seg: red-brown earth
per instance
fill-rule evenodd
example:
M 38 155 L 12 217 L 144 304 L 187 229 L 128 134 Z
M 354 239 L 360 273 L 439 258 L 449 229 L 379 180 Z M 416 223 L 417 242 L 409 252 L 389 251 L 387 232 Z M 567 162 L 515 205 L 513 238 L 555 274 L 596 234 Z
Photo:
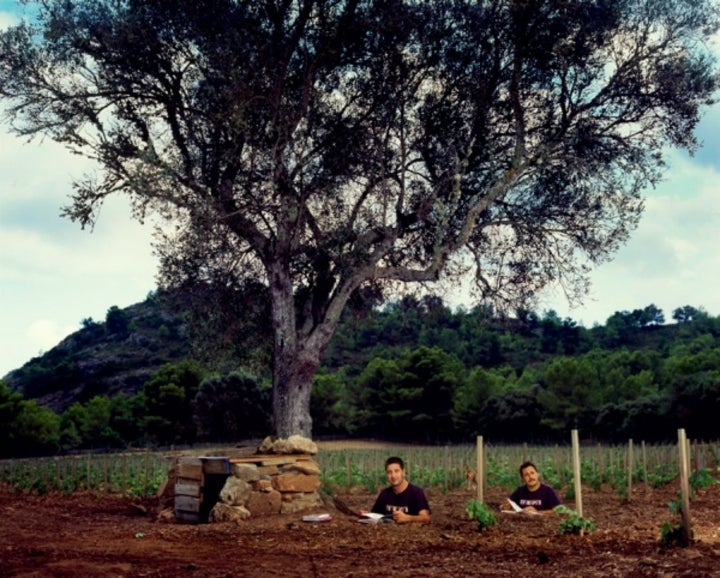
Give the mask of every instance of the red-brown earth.
M 660 541 L 661 524 L 672 517 L 667 504 L 677 497 L 676 483 L 659 489 L 635 488 L 629 502 L 612 490 L 583 488 L 583 515 L 594 520 L 597 530 L 585 536 L 559 534 L 560 517 L 550 516 L 497 515 L 497 526 L 479 533 L 475 522 L 467 518 L 465 507 L 474 494 L 469 488 L 445 493 L 428 489 L 433 521 L 430 525 L 363 524 L 331 507 L 311 511 L 331 513 L 331 522 L 303 523 L 302 514 L 251 518 L 240 523 L 182 524 L 160 515 L 158 502 L 100 494 L 39 495 L 0 492 L 0 577 L 267 577 L 337 577 L 390 576 L 394 577 L 449 576 L 460 578 L 476 576 L 591 577 L 720 577 L 720 483 L 696 493 L 690 505 L 695 540 L 687 547 L 664 547 Z M 338 490 L 338 496 L 352 508 L 370 507 L 375 495 L 357 490 Z M 490 487 L 484 500 L 496 510 L 507 491 Z

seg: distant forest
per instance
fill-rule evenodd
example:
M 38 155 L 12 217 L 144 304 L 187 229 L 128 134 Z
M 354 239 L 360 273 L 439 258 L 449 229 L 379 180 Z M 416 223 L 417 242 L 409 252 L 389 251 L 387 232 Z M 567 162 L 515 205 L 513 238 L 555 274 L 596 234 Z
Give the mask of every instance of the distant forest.
M 673 310 L 671 324 L 654 304 L 640 310 L 615 312 L 604 325 L 587 328 L 552 312 L 519 311 L 507 318 L 488 307 L 450 309 L 438 296 L 410 297 L 362 312 L 349 310 L 324 359 L 323 369 L 316 376 L 312 400 L 313 436 L 368 437 L 407 442 L 442 443 L 471 442 L 480 434 L 492 443 L 514 442 L 549 443 L 567 440 L 570 430 L 577 427 L 583 440 L 618 442 L 631 439 L 655 442 L 675 440 L 680 426 L 694 439 L 717 439 L 717 417 L 720 413 L 720 319 L 690 305 Z M 0 381 L 0 453 L 5 457 L 100 449 L 237 441 L 265 436 L 271 431 L 270 339 L 262 327 L 263 308 L 247 303 L 231 324 L 224 318 L 225 331 L 209 340 L 207 333 L 214 320 L 173 309 L 153 292 L 145 302 L 126 309 L 110 308 L 104 323 L 85 319 L 81 329 L 46 354 L 32 360 Z

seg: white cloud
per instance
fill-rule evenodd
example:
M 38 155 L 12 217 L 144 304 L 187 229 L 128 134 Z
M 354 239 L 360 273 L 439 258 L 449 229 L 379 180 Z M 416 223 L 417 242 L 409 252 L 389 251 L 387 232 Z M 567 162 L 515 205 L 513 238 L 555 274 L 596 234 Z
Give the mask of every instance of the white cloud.
M 81 320 L 88 317 L 103 321 L 108 309 L 114 305 L 124 307 L 143 300 L 155 286 L 156 263 L 150 245 L 150 229 L 132 221 L 126 199 L 112 199 L 104 206 L 94 232 L 82 231 L 79 225 L 59 216 L 61 207 L 68 203 L 72 189 L 71 182 L 94 168 L 92 161 L 71 153 L 53 141 L 37 139 L 31 142 L 10 135 L 4 126 L 0 134 L 0 296 L 3 307 L 3 318 L 0 333 L 0 377 L 55 345 L 66 336 L 79 328 Z M 0 0 L 0 29 L 16 24 L 26 8 L 14 1 Z
M 0 11 L 0 30 L 5 29 L 18 23 L 18 17 L 14 14 L 4 11 Z
M 31 323 L 27 330 L 26 336 L 28 344 L 36 347 L 39 353 L 50 349 L 59 343 L 65 337 L 77 329 L 77 326 L 59 326 L 55 321 L 46 319 L 40 319 Z
M 79 327 L 81 320 L 88 317 L 104 321 L 107 309 L 114 305 L 124 307 L 143 300 L 155 286 L 156 263 L 151 250 L 151 229 L 132 220 L 127 202 L 124 198 L 110 199 L 104 207 L 94 231 L 83 231 L 78 224 L 59 217 L 60 207 L 68 202 L 71 180 L 93 167 L 88 161 L 74 155 L 52 142 L 26 144 L 5 134 L 0 136 L 2 151 L 0 158 L 0 286 L 3 306 L 3 322 L 0 334 L 0 376 L 20 366 L 41 351 L 46 351 Z
M 589 326 L 597 322 L 602 324 L 616 311 L 641 309 L 653 303 L 664 311 L 666 321 L 670 321 L 673 309 L 685 305 L 705 308 L 712 315 L 720 314 L 720 297 L 716 289 L 720 284 L 720 256 L 715 248 L 720 245 L 720 173 L 714 166 L 697 164 L 682 154 L 673 154 L 666 179 L 656 190 L 647 192 L 646 209 L 637 231 L 611 262 L 599 267 L 591 274 L 592 290 L 584 306 L 571 309 L 559 296 L 550 296 L 544 305 L 545 309 L 554 309 L 562 316 L 568 316 Z

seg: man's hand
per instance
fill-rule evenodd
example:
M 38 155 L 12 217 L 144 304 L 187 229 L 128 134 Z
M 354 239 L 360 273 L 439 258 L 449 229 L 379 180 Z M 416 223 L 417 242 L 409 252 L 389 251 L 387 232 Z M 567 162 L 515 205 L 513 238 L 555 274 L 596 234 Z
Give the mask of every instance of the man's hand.
M 398 523 L 406 523 L 413 522 L 430 523 L 430 512 L 427 510 L 421 510 L 418 515 L 410 515 L 404 512 L 400 511 L 394 511 L 392 515 L 394 521 Z

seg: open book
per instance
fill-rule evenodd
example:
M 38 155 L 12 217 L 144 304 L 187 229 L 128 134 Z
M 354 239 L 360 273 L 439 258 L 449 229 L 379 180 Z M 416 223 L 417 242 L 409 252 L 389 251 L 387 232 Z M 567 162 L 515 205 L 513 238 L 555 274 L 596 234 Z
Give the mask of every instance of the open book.
M 331 515 L 326 513 L 322 513 L 320 514 L 316 514 L 306 515 L 301 518 L 305 522 L 328 522 L 332 520 Z
M 517 503 L 510 499 L 508 499 L 508 501 L 511 506 L 513 511 L 516 512 L 520 512 L 523 510 L 522 509 Z
M 511 514 L 515 514 L 519 513 L 532 515 L 538 513 L 534 511 L 526 511 L 514 501 L 508 498 L 507 501 L 510 505 L 512 509 L 510 510 L 502 510 L 503 513 Z
M 391 516 L 377 513 L 370 512 L 366 512 L 360 516 L 359 521 L 362 523 L 375 524 L 379 523 L 392 522 L 393 520 Z

